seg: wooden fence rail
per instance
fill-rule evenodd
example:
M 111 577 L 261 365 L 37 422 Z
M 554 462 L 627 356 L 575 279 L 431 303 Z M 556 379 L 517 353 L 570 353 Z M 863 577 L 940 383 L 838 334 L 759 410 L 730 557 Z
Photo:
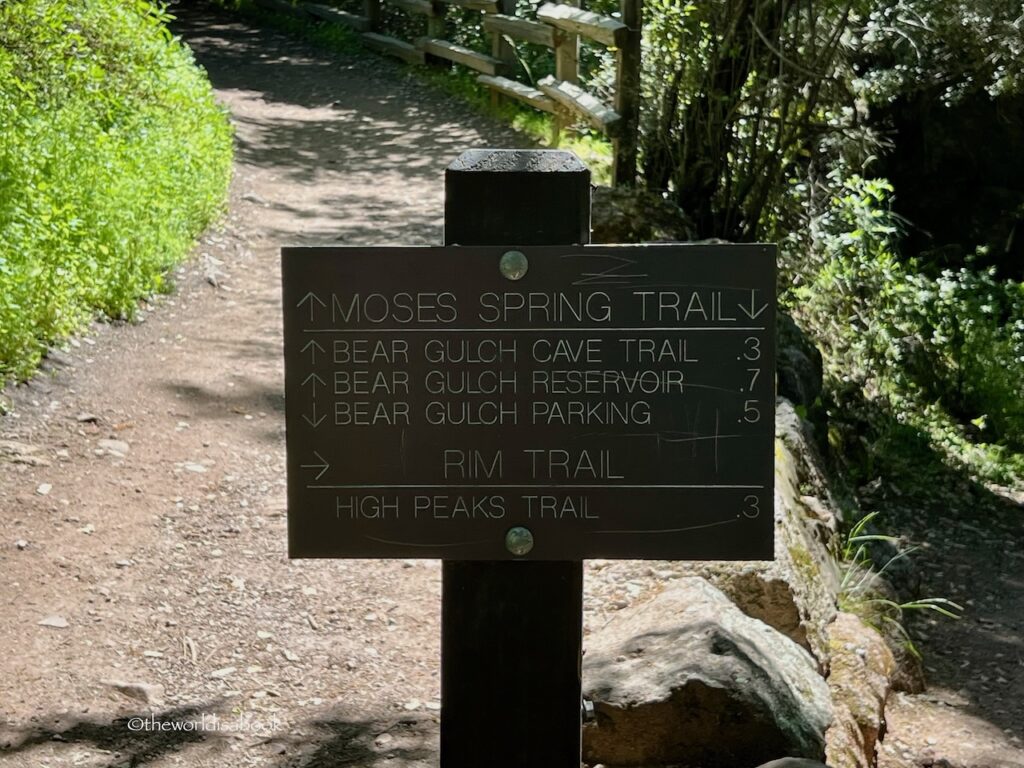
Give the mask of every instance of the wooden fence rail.
M 554 144 L 564 127 L 578 118 L 610 138 L 614 147 L 613 185 L 633 185 L 636 180 L 640 91 L 642 0 L 620 0 L 621 20 L 591 12 L 570 3 L 545 2 L 536 10 L 536 20 L 515 16 L 515 0 L 363 0 L 362 16 L 323 4 L 288 0 L 254 0 L 256 5 L 296 15 L 344 25 L 358 32 L 367 47 L 410 63 L 424 64 L 432 60 L 450 61 L 480 73 L 477 80 L 494 92 L 555 116 Z M 608 105 L 579 86 L 579 49 L 581 38 L 615 50 L 617 59 L 614 104 Z M 444 8 L 446 4 L 483 13 L 483 28 L 492 38 L 492 52 L 485 54 L 445 39 Z M 530 85 L 514 78 L 519 66 L 507 38 L 553 49 L 556 73 Z M 426 19 L 426 34 L 411 42 L 382 33 L 381 12 L 383 4 Z

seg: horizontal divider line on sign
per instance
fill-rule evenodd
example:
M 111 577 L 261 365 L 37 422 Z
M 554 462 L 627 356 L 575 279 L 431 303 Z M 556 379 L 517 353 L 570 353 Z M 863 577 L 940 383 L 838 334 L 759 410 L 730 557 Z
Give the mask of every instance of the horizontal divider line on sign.
M 745 484 L 583 484 L 525 484 L 521 483 L 487 484 L 388 484 L 339 484 L 307 485 L 306 489 L 413 489 L 424 488 L 428 489 L 451 488 L 503 488 L 598 489 L 619 488 L 630 489 L 703 489 L 746 490 L 763 490 L 765 485 Z
M 470 333 L 547 333 L 580 332 L 592 333 L 599 332 L 649 332 L 736 331 L 756 332 L 765 330 L 765 326 L 663 326 L 661 327 L 573 327 L 509 328 L 498 327 L 488 328 L 452 328 L 448 327 L 428 328 L 315 328 L 303 329 L 304 333 L 437 333 L 443 332 Z

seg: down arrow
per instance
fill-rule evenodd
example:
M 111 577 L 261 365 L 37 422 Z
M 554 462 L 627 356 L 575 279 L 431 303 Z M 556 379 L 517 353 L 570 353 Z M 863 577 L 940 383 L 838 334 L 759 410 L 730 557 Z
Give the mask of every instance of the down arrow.
M 768 307 L 768 303 L 763 304 L 760 308 L 756 308 L 755 297 L 756 289 L 751 289 L 750 304 L 749 309 L 745 306 L 741 304 L 737 305 L 740 310 L 744 312 L 751 320 L 758 318 Z

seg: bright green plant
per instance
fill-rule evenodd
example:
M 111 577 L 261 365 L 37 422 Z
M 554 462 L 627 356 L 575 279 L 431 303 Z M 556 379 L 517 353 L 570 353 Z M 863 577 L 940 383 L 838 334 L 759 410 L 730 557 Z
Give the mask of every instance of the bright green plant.
M 824 350 L 828 388 L 836 421 L 865 421 L 871 429 L 856 429 L 859 439 L 869 439 L 876 449 L 867 459 L 890 447 L 920 452 L 913 434 L 919 434 L 952 463 L 969 467 L 976 476 L 1008 482 L 1023 463 L 1013 455 L 1024 447 L 1024 292 L 1018 282 L 998 282 L 990 272 L 965 269 L 929 275 L 912 259 L 897 258 L 895 247 L 901 224 L 887 208 L 893 189 L 884 180 L 842 175 L 837 169 L 830 178 L 834 192 L 823 212 L 810 220 L 808 236 L 793 236 L 784 252 L 782 271 L 783 299 Z M 839 452 L 849 454 L 849 446 L 837 445 Z
M 0 6 L 0 380 L 28 375 L 49 346 L 96 314 L 128 319 L 135 314 L 139 297 L 166 288 L 165 271 L 187 254 L 196 235 L 221 211 L 230 174 L 231 132 L 225 113 L 215 104 L 209 83 L 186 49 L 167 30 L 168 15 L 149 2 L 110 0 L 17 0 Z
M 892 631 L 912 655 L 921 656 L 905 626 L 907 611 L 929 611 L 954 620 L 959 619 L 963 608 L 946 598 L 930 597 L 900 602 L 888 596 L 883 580 L 887 571 L 898 562 L 910 556 L 916 548 L 900 549 L 879 568 L 875 567 L 868 548 L 872 542 L 885 542 L 895 547 L 899 544 L 897 537 L 867 532 L 869 526 L 880 513 L 876 511 L 864 515 L 851 529 L 843 542 L 838 560 L 841 571 L 838 599 L 840 609 L 857 614 L 869 624 L 884 634 Z

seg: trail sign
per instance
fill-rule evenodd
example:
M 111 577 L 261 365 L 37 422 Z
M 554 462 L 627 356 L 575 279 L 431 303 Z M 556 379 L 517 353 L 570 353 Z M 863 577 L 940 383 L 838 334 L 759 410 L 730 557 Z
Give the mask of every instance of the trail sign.
M 656 559 L 771 559 L 773 546 L 775 247 L 770 245 L 666 245 L 630 246 L 466 246 L 387 248 L 296 247 L 283 249 L 290 555 L 297 557 L 428 557 L 464 560 L 621 558 Z

